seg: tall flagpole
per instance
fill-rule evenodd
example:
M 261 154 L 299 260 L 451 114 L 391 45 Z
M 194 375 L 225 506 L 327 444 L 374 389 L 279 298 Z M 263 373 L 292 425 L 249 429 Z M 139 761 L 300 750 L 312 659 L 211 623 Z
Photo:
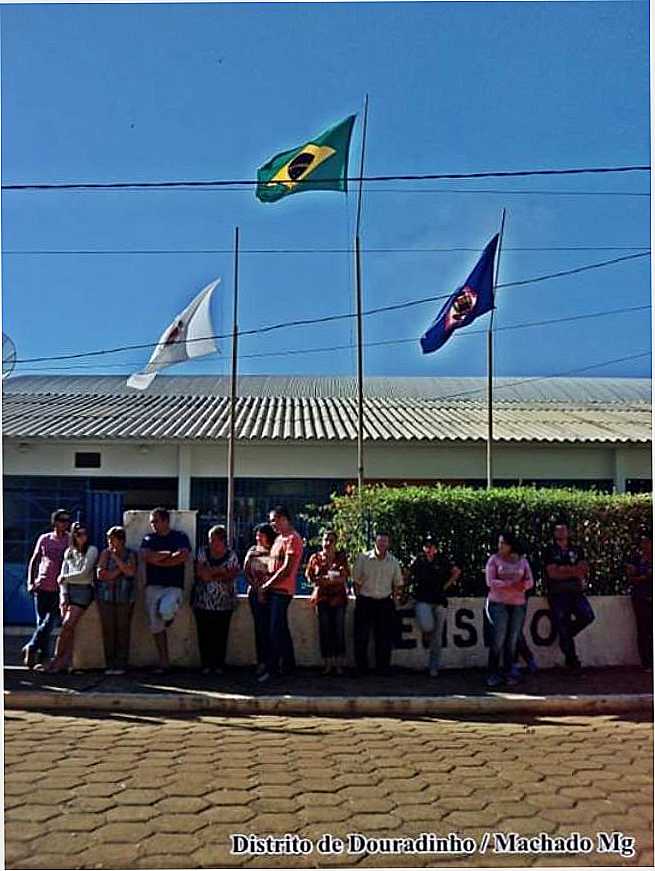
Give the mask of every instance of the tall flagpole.
M 492 462 L 493 434 L 493 323 L 495 311 L 495 297 L 498 281 L 501 251 L 505 221 L 505 210 L 503 207 L 501 215 L 501 223 L 498 244 L 496 254 L 496 267 L 493 288 L 494 307 L 492 308 L 487 335 L 487 401 L 488 423 L 486 459 L 487 489 L 493 487 L 493 466 Z
M 234 284 L 233 307 L 232 360 L 229 406 L 228 467 L 227 500 L 227 538 L 229 547 L 234 547 L 234 488 L 235 444 L 236 407 L 237 391 L 238 330 L 238 269 L 239 247 L 239 229 L 238 225 L 235 229 L 234 256 Z
M 363 309 L 362 296 L 360 231 L 362 206 L 363 183 L 368 107 L 368 94 L 366 94 L 364 104 L 362 142 L 359 177 L 359 185 L 357 207 L 355 240 L 356 310 L 357 334 L 357 404 L 358 414 L 357 419 L 358 441 L 358 491 L 361 499 L 361 493 L 364 481 L 364 400 L 363 389 L 363 320 L 362 313 Z

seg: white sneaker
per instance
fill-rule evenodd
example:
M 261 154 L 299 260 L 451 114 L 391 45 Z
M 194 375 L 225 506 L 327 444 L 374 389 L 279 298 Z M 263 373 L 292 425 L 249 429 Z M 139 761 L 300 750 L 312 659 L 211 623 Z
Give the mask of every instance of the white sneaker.
M 429 676 L 432 678 L 437 678 L 439 675 L 439 670 L 436 668 L 430 668 L 429 671 Z

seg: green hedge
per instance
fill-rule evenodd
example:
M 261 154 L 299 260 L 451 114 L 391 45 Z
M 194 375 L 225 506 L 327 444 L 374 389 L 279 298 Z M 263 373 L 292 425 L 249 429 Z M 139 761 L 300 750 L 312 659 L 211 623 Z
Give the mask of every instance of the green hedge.
M 483 595 L 486 591 L 483 572 L 488 556 L 496 550 L 498 532 L 510 528 L 522 541 L 534 571 L 538 593 L 542 590 L 541 553 L 551 540 L 553 524 L 562 517 L 568 523 L 572 540 L 584 548 L 591 567 L 589 594 L 618 594 L 626 591 L 624 567 L 625 559 L 634 549 L 640 525 L 651 527 L 652 500 L 650 495 L 611 495 L 594 492 L 558 489 L 510 488 L 483 490 L 461 487 L 364 487 L 361 495 L 333 496 L 331 504 L 322 508 L 313 518 L 317 524 L 334 526 L 341 544 L 351 556 L 370 546 L 375 528 L 386 528 L 392 537 L 391 549 L 405 566 L 420 551 L 422 536 L 429 531 L 434 534 L 441 547 L 464 571 L 455 595 Z

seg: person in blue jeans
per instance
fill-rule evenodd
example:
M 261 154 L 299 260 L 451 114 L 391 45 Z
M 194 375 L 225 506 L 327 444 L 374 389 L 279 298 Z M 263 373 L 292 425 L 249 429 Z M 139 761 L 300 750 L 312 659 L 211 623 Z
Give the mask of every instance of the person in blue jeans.
M 526 591 L 534 586 L 530 565 L 524 556 L 519 540 L 512 531 L 508 530 L 501 533 L 498 539 L 498 552 L 489 557 L 485 570 L 486 582 L 488 589 L 485 610 L 491 630 L 488 664 L 487 686 L 496 687 L 504 682 L 511 686 L 517 683 L 518 675 L 514 668 L 514 661 L 518 640 L 522 632 L 526 611 Z M 504 667 L 501 672 L 501 657 Z
M 576 651 L 575 640 L 577 635 L 594 621 L 595 616 L 590 604 L 583 591 L 586 587 L 589 570 L 582 548 L 572 545 L 569 539 L 569 531 L 566 523 L 558 523 L 554 530 L 554 543 L 544 552 L 543 561 L 548 600 L 551 610 L 553 623 L 558 633 L 560 647 L 565 658 L 565 667 L 572 673 L 579 673 L 582 667 Z
M 278 505 L 269 514 L 269 520 L 276 533 L 276 537 L 270 552 L 271 568 L 271 575 L 260 588 L 260 592 L 266 597 L 269 615 L 268 652 L 267 670 L 258 676 L 258 681 L 262 683 L 279 674 L 292 675 L 296 665 L 293 642 L 288 623 L 288 609 L 295 593 L 297 579 L 304 551 L 304 542 L 293 526 L 290 512 L 284 505 Z
M 22 650 L 25 665 L 29 668 L 43 669 L 45 661 L 49 659 L 50 636 L 53 629 L 59 622 L 60 618 L 58 578 L 63 564 L 64 556 L 70 542 L 70 533 L 71 517 L 69 512 L 63 509 L 59 509 L 51 515 L 52 532 L 42 534 L 37 541 L 27 570 L 27 591 L 34 597 L 36 628 L 31 638 Z
M 243 572 L 249 584 L 248 591 L 248 598 L 254 625 L 256 657 L 257 662 L 256 673 L 258 677 L 267 672 L 268 652 L 268 641 L 270 617 L 266 594 L 260 592 L 261 587 L 269 578 L 271 574 L 271 566 L 270 551 L 277 535 L 271 524 L 261 523 L 255 529 L 255 536 L 256 544 L 251 547 L 246 554 L 243 566 Z

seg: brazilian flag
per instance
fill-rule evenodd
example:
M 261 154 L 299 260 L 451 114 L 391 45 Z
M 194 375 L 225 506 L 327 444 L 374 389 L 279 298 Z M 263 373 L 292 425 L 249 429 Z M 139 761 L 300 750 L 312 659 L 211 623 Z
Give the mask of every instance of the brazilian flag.
M 348 160 L 350 140 L 356 115 L 352 115 L 314 138 L 299 146 L 276 155 L 258 169 L 256 196 L 261 202 L 274 202 L 290 194 L 310 190 L 334 190 L 346 192 L 347 188 Z

